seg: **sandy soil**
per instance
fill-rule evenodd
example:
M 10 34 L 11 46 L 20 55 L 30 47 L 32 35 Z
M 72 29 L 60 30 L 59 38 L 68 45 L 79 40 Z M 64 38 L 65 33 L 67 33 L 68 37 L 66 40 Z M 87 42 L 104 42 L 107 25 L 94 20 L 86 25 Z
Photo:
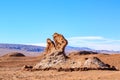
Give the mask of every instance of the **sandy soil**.
M 120 71 L 104 71 L 98 70 L 82 71 L 65 72 L 63 71 L 59 72 L 50 70 L 51 71 L 23 71 L 21 70 L 22 66 L 28 64 L 26 65 L 30 64 L 28 65 L 34 65 L 39 62 L 40 58 L 41 57 L 23 57 L 19 58 L 13 57 L 2 57 L 4 58 L 0 58 L 0 80 L 120 80 Z M 120 54 L 106 55 L 100 54 L 96 54 L 98 55 L 88 55 L 76 56 L 72 56 L 72 58 L 77 59 L 79 59 L 83 57 L 94 56 L 100 57 L 99 58 L 103 61 L 107 63 L 117 67 L 119 70 L 120 68 Z
M 0 71 L 0 80 L 120 80 L 120 71 L 83 71 L 69 72 L 65 72 L 49 71 L 37 71 L 33 72 L 16 70 L 17 71 L 11 70 L 7 69 L 9 70 Z

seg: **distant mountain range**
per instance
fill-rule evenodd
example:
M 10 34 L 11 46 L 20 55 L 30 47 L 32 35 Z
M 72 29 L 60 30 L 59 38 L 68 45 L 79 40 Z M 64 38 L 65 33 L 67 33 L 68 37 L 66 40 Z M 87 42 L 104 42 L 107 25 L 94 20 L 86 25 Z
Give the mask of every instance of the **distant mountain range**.
M 39 52 L 43 51 L 45 47 L 39 46 L 28 45 L 16 44 L 0 44 L 0 49 L 5 49 L 16 50 L 20 50 L 30 52 Z
M 29 56 L 34 56 L 38 55 L 42 52 L 44 51 L 45 47 L 41 46 L 26 45 L 18 44 L 0 44 L 0 55 L 2 55 L 12 52 L 21 52 Z M 66 53 L 74 51 L 79 51 L 84 50 L 89 51 L 93 51 L 101 53 L 120 53 L 120 51 L 116 51 L 102 50 L 96 50 L 85 47 L 77 47 L 67 46 L 66 49 Z
M 77 47 L 67 46 L 66 48 L 66 52 L 77 51 L 85 51 L 83 50 L 88 51 L 92 51 L 100 53 L 110 53 L 108 54 L 115 53 L 120 53 L 120 51 L 107 50 L 97 50 L 86 47 Z
M 42 52 L 43 52 L 45 47 L 39 46 L 28 45 L 16 44 L 0 44 L 0 56 L 1 56 L 8 53 L 15 52 L 19 52 L 23 53 L 28 56 L 34 56 L 38 55 Z

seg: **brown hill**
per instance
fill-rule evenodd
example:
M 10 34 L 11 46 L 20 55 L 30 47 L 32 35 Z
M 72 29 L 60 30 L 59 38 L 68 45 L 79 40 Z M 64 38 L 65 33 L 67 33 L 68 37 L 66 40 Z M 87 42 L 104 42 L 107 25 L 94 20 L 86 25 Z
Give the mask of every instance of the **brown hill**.
M 10 53 L 3 55 L 3 57 L 25 57 L 25 55 L 21 53 L 17 52 L 14 52 Z
M 77 51 L 75 52 L 71 52 L 67 55 L 69 56 L 80 55 L 84 55 L 95 54 L 99 54 L 97 52 L 89 51 Z

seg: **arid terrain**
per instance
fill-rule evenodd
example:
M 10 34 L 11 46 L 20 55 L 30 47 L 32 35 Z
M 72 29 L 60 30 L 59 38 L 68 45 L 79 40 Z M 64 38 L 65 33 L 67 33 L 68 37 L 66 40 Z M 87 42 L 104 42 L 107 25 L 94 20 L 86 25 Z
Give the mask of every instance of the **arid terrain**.
M 34 57 L 15 57 L 5 56 L 0 58 L 0 80 L 120 80 L 120 71 L 116 71 L 100 70 L 95 70 L 83 71 L 79 71 L 67 72 L 63 71 L 59 72 L 55 70 L 43 71 L 27 71 L 21 70 L 24 65 L 34 65 L 40 61 L 41 57 L 42 56 Z M 99 58 L 106 63 L 107 63 L 114 66 L 118 69 L 120 70 L 120 54 L 108 54 L 110 55 L 106 54 L 90 54 L 88 55 L 69 55 L 70 58 L 78 60 L 85 57 L 91 56 L 95 56 Z
M 48 38 L 47 41 L 47 45 L 44 52 L 42 52 L 39 56 L 33 57 L 29 57 L 23 54 L 18 52 L 14 52 L 6 54 L 5 55 L 0 57 L 0 80 L 120 80 L 120 54 L 104 54 L 91 51 L 84 51 L 76 52 L 72 52 L 68 54 L 65 54 L 65 48 L 68 43 L 68 42 L 64 37 L 63 35 L 56 33 L 54 33 L 53 36 L 53 42 L 52 40 Z

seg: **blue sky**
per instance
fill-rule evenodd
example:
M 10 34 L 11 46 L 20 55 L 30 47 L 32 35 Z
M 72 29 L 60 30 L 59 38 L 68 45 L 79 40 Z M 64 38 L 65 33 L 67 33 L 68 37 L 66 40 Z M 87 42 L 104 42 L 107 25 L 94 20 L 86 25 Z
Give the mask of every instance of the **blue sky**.
M 84 47 L 88 47 L 96 49 L 120 50 L 120 35 L 119 37 L 120 31 L 120 1 L 118 0 L 0 0 L 0 43 L 7 43 L 24 44 L 28 44 L 45 45 L 46 39 L 48 37 L 52 39 L 52 35 L 55 31 L 56 32 L 63 34 L 69 41 L 69 45 L 76 46 Z

